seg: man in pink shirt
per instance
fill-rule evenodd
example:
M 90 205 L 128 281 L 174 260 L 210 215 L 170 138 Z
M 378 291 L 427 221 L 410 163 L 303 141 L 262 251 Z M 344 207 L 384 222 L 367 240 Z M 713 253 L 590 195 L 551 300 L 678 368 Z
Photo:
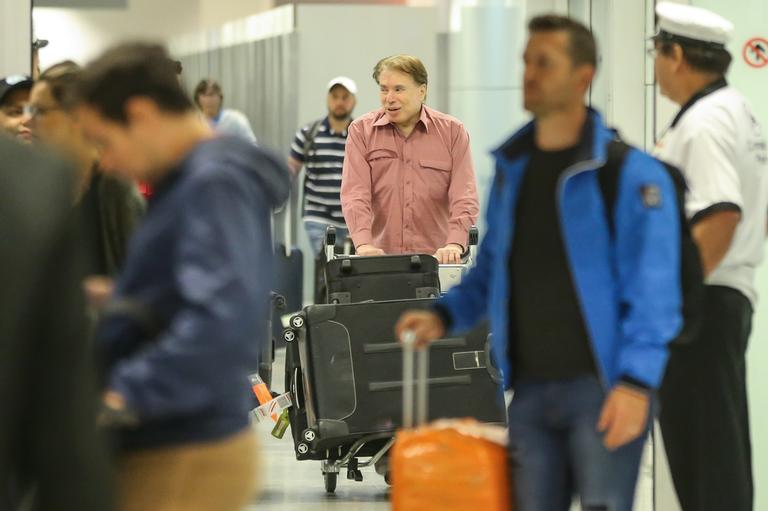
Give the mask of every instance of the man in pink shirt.
M 367 256 L 386 254 L 425 253 L 433 254 L 442 263 L 458 263 L 467 243 L 469 229 L 476 221 L 479 210 L 474 169 L 472 164 L 468 133 L 458 120 L 424 105 L 427 93 L 427 71 L 419 59 L 405 54 L 384 58 L 375 66 L 373 76 L 380 88 L 381 109 L 367 114 L 353 122 L 349 127 L 342 178 L 341 197 L 343 213 L 358 255 Z

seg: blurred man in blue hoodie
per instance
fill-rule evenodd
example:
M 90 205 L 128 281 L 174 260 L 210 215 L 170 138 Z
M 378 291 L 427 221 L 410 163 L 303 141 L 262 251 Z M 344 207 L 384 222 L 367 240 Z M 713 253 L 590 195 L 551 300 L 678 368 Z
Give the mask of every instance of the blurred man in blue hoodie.
M 238 510 L 254 496 L 256 478 L 256 446 L 247 415 L 251 402 L 247 374 L 258 365 L 257 337 L 266 321 L 272 260 L 269 217 L 271 209 L 287 199 L 289 188 L 288 172 L 275 157 L 239 138 L 215 137 L 211 128 L 203 122 L 178 84 L 174 64 L 162 47 L 144 44 L 126 44 L 109 51 L 85 68 L 78 88 L 78 111 L 89 138 L 101 148 L 103 168 L 153 185 L 154 191 L 145 220 L 132 240 L 125 265 L 115 285 L 97 340 L 105 365 L 104 420 L 117 427 L 119 443 L 118 474 L 119 510 Z

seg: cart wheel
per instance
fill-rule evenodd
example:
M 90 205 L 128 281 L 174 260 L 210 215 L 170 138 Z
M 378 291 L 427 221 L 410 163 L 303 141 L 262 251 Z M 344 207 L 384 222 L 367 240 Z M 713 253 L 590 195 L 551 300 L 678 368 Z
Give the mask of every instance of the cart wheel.
M 337 478 L 338 474 L 336 473 L 326 472 L 323 474 L 325 486 L 325 489 L 328 494 L 334 494 L 337 484 Z
M 305 322 L 303 317 L 300 315 L 296 315 L 291 318 L 290 323 L 291 321 L 291 326 L 296 329 L 300 329 L 304 326 Z

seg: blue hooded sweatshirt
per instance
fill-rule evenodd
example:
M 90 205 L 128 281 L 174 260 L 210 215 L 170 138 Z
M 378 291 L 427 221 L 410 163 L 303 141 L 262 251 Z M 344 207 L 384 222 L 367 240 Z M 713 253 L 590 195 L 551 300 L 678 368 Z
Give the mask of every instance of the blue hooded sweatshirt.
M 289 192 L 289 173 L 279 159 L 248 142 L 232 137 L 223 137 L 199 143 L 157 187 L 142 225 L 131 240 L 125 265 L 117 281 L 114 304 L 130 304 L 126 307 L 113 307 L 114 313 L 107 316 L 97 333 L 97 344 L 107 372 L 106 386 L 124 396 L 129 409 L 139 416 L 139 427 L 120 430 L 119 442 L 125 450 L 221 439 L 248 426 L 248 413 L 252 400 L 248 376 L 258 365 L 259 342 L 267 342 L 266 322 L 272 278 L 271 210 L 285 201 Z

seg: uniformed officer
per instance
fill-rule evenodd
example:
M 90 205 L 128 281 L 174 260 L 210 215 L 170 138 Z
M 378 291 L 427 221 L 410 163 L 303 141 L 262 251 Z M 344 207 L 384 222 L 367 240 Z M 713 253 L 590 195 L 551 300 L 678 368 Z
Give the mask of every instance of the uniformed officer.
M 745 357 L 756 296 L 754 271 L 763 258 L 768 202 L 768 162 L 765 137 L 748 101 L 724 79 L 732 58 L 725 46 L 733 29 L 732 23 L 708 10 L 665 1 L 657 6 L 659 32 L 654 38 L 655 69 L 661 93 L 682 107 L 656 145 L 656 156 L 682 169 L 690 188 L 685 205 L 700 252 L 706 281 L 700 332 L 691 345 L 673 350 L 662 391 L 661 426 L 674 484 L 684 511 L 731 510 L 752 510 L 753 490 L 745 366 Z

